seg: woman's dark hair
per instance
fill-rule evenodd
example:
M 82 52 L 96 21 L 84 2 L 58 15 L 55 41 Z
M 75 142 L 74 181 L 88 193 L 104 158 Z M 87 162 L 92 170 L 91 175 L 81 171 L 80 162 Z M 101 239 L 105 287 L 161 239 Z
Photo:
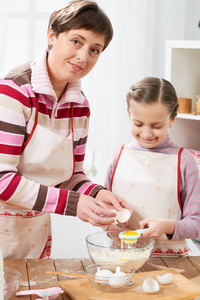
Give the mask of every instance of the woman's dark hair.
M 126 97 L 127 101 L 128 110 L 130 111 L 130 107 L 131 103 L 132 100 L 138 103 L 150 104 L 153 103 L 159 102 L 166 106 L 169 110 L 171 120 L 172 119 L 176 116 L 178 109 L 178 101 L 177 97 L 176 92 L 172 84 L 168 81 L 167 80 L 153 77 L 147 77 L 132 85 L 128 92 Z
M 103 51 L 107 47 L 111 40 L 113 36 L 113 30 L 112 25 L 109 19 L 102 9 L 100 9 L 96 2 L 85 0 L 76 0 L 74 1 L 70 1 L 54 11 L 50 17 L 48 28 L 48 32 L 50 28 L 51 28 L 57 36 L 64 31 L 68 31 L 72 29 L 82 29 L 91 30 L 101 35 L 105 36 L 105 43 Z

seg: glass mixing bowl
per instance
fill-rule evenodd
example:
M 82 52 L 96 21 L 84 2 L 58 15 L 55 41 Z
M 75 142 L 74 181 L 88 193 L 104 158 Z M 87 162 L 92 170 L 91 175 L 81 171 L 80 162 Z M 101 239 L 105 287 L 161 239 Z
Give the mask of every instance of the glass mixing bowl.
M 93 262 L 97 263 L 108 262 L 122 262 L 129 265 L 135 269 L 135 271 L 139 270 L 148 260 L 151 254 L 154 247 L 155 241 L 151 238 L 147 238 L 139 237 L 135 243 L 126 245 L 127 244 L 122 243 L 119 237 L 119 232 L 115 231 L 107 231 L 103 232 L 97 232 L 91 234 L 86 237 L 86 243 L 89 255 Z
M 130 266 L 126 264 L 117 262 L 114 262 L 110 263 L 104 263 L 96 264 L 94 263 L 89 265 L 85 267 L 85 271 L 88 277 L 88 278 L 94 287 L 102 291 L 107 292 L 111 292 L 111 293 L 123 290 L 128 286 L 126 285 L 132 284 L 132 279 L 135 273 L 135 269 Z
M 16 292 L 18 288 L 22 278 L 22 274 L 18 271 L 14 269 L 10 268 L 5 268 L 4 266 L 3 271 L 3 276 L 4 280 L 3 287 L 4 300 L 9 300 Z

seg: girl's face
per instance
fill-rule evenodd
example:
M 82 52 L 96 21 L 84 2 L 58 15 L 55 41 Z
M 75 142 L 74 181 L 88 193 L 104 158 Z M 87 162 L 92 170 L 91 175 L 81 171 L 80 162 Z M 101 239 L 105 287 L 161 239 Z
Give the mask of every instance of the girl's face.
M 50 79 L 54 89 L 61 89 L 65 87 L 67 82 L 75 81 L 83 77 L 89 73 L 96 63 L 104 47 L 105 41 L 105 37 L 94 32 L 89 30 L 81 29 L 74 29 L 61 33 L 60 33 L 57 38 L 52 29 L 50 29 L 48 35 L 48 44 L 52 44 L 52 48 L 48 54 L 47 63 Z
M 159 102 L 150 104 L 144 104 L 138 103 L 134 101 L 131 101 L 130 109 L 129 112 L 129 116 L 131 120 L 131 126 L 132 134 L 144 148 L 151 148 L 156 146 L 165 139 L 168 133 L 169 128 L 175 120 L 176 116 L 174 119 L 170 119 L 170 114 L 168 108 Z

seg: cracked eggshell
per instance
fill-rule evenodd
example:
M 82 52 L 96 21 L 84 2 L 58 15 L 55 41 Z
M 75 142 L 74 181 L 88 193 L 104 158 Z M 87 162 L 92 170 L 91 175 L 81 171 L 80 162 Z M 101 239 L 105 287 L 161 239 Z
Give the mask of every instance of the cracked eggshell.
M 126 273 L 122 272 L 116 272 L 116 274 L 115 272 L 109 280 L 109 285 L 114 288 L 119 288 L 123 286 L 125 283 L 126 285 L 126 283 L 128 279 Z
M 119 211 L 118 210 L 117 217 L 117 221 L 121 223 L 125 223 L 126 222 L 130 219 L 131 215 L 131 212 L 127 209 L 123 209 Z
M 111 224 L 113 225 L 117 225 L 118 223 L 117 218 L 117 214 L 116 217 L 113 217 L 115 221 Z M 118 213 L 114 210 L 110 210 L 116 213 L 116 214 Z
M 150 277 L 148 278 L 143 282 L 143 287 L 142 285 L 144 292 L 149 293 L 155 293 L 159 291 L 159 285 L 157 281 Z
M 95 273 L 95 280 L 100 283 L 107 283 L 109 282 L 109 278 L 113 275 L 113 272 L 109 270 L 103 269 L 99 270 Z
M 158 278 L 159 283 L 164 284 L 169 284 L 172 280 L 172 273 L 166 273 L 166 274 L 159 276 L 161 275 L 157 275 L 157 280 Z

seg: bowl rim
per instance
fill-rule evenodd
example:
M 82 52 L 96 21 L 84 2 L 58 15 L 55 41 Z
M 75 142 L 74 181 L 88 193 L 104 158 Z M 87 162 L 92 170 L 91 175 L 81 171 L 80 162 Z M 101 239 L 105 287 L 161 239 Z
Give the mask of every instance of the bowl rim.
M 6 270 L 10 271 L 14 271 L 18 276 L 16 277 L 18 278 L 13 281 L 11 282 L 6 282 L 5 281 L 4 286 L 8 286 L 14 283 L 19 282 L 22 280 L 22 276 L 21 272 L 13 268 L 3 267 L 3 275 Z
M 109 246 L 103 246 L 95 244 L 89 241 L 88 242 L 88 238 L 96 234 L 100 235 L 101 234 L 107 234 L 108 238 L 109 237 L 108 233 L 116 233 L 120 234 L 118 233 L 120 232 L 112 230 L 114 231 L 101 231 L 92 233 L 86 236 L 86 242 L 91 245 L 101 248 L 106 249 L 118 250 L 129 251 L 133 250 L 136 251 L 141 251 L 139 250 L 144 249 L 152 247 L 155 245 L 155 240 L 152 238 L 150 237 L 145 239 L 150 239 L 151 241 L 152 242 L 148 245 L 143 247 L 130 249 L 126 248 L 125 249 L 121 248 L 117 248 Z M 139 239 L 142 238 L 141 236 Z
M 119 266 L 127 267 L 131 269 L 129 270 L 131 271 L 125 272 L 128 276 L 129 275 L 133 276 L 136 272 L 135 268 L 129 265 L 125 264 L 122 261 L 121 263 L 115 262 L 101 262 L 103 263 L 99 262 L 101 263 L 92 263 L 84 267 L 85 271 L 87 275 L 95 277 L 95 273 L 94 275 L 89 273 L 88 268 L 94 266 L 102 266 L 102 267 L 107 265 L 108 266 L 116 265 L 116 267 Z M 121 276 L 119 276 L 119 278 L 123 277 Z M 118 276 L 116 277 L 117 279 L 118 277 Z

